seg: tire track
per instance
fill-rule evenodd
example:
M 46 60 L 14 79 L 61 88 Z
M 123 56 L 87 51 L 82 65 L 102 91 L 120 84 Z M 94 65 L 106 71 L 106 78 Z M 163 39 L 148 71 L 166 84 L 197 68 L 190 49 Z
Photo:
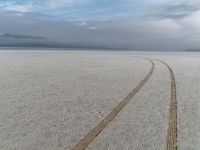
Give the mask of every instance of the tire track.
M 88 146 L 100 133 L 117 115 L 129 102 L 143 86 L 146 83 L 153 73 L 155 66 L 154 62 L 148 59 L 145 60 L 148 60 L 151 64 L 152 66 L 150 70 L 143 80 L 136 86 L 136 88 L 131 91 L 125 98 L 102 120 L 91 130 L 90 130 L 88 134 L 76 144 L 72 150 L 83 150 L 87 148 Z
M 170 105 L 168 118 L 169 120 L 168 122 L 168 126 L 166 136 L 165 146 L 165 150 L 177 150 L 177 140 L 178 136 L 177 127 L 177 107 L 176 90 L 176 85 L 175 76 L 172 69 L 171 68 L 168 64 L 163 61 L 159 60 L 157 61 L 159 61 L 165 65 L 168 69 L 170 73 L 171 81 L 171 90 Z

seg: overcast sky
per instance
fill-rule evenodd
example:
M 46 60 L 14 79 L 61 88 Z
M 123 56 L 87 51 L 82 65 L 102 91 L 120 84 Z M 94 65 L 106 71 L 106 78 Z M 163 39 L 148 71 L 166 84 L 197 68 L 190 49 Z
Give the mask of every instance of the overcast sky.
M 45 46 L 66 47 L 115 48 L 141 50 L 179 50 L 191 48 L 200 48 L 200 0 L 30 0 L 0 0 L 0 46 Z

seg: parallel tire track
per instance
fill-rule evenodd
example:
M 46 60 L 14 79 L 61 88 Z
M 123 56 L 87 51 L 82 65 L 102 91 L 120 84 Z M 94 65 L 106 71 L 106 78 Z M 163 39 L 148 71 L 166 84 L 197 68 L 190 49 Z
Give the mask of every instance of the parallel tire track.
M 138 84 L 136 88 L 131 91 L 126 98 L 119 103 L 106 117 L 102 120 L 91 130 L 90 130 L 88 134 L 76 144 L 72 150 L 83 150 L 87 148 L 90 143 L 94 140 L 105 127 L 114 119 L 117 115 L 129 102 L 143 86 L 146 83 L 153 73 L 155 66 L 154 62 L 148 59 L 147 59 L 152 65 L 152 66 L 149 72 L 142 81 Z
M 177 107 L 176 90 L 176 85 L 175 76 L 173 72 L 173 71 L 168 64 L 160 60 L 158 60 L 162 63 L 167 67 L 170 73 L 171 79 L 171 92 L 170 105 L 168 119 L 169 119 L 167 131 L 166 136 L 165 150 L 177 150 L 178 146 L 177 148 L 177 139 L 178 135 L 177 128 Z

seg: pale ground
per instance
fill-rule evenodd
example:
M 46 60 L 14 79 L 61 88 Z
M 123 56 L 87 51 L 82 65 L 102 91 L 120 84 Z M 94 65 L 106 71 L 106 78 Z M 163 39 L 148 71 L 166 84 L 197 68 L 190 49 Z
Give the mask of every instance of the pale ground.
M 200 150 L 200 91 L 199 87 L 200 83 L 200 53 L 164 53 L 154 52 L 150 53 L 144 52 L 100 52 L 74 51 L 8 51 L 0 51 L 0 147 L 1 150 L 57 150 L 70 149 L 83 137 L 121 101 L 144 77 L 148 72 L 152 65 L 147 61 L 134 56 L 138 56 L 162 59 L 168 63 L 174 71 L 176 77 L 177 85 L 178 117 L 178 150 Z M 155 61 L 156 67 L 154 73 L 150 79 L 133 99 L 87 148 L 89 150 L 164 150 L 165 136 L 168 120 L 168 114 L 170 95 L 170 77 L 167 68 L 159 62 Z

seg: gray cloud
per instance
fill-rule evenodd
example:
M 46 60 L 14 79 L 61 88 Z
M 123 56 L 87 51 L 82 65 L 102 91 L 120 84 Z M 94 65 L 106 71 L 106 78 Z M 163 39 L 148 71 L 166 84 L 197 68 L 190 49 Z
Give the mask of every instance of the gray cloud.
M 189 3 L 186 1 L 182 1 L 184 2 L 178 3 L 164 4 L 152 7 L 147 11 L 147 15 L 151 17 L 154 17 L 160 19 L 166 18 L 177 19 L 183 18 L 190 15 L 195 12 L 199 10 L 200 10 L 200 5 L 196 5 L 195 3 Z
M 152 6 L 143 13 L 138 16 L 131 17 L 122 17 L 107 21 L 89 20 L 85 21 L 78 20 L 74 21 L 54 20 L 51 16 L 39 13 L 24 13 L 16 11 L 8 11 L 0 12 L 0 34 L 0 46 L 28 46 L 32 47 L 36 46 L 43 47 L 52 47 L 97 48 L 110 48 L 144 50 L 175 50 L 200 47 L 199 37 L 200 21 L 198 21 L 200 16 L 199 5 L 189 2 L 191 3 L 185 3 L 161 5 Z

